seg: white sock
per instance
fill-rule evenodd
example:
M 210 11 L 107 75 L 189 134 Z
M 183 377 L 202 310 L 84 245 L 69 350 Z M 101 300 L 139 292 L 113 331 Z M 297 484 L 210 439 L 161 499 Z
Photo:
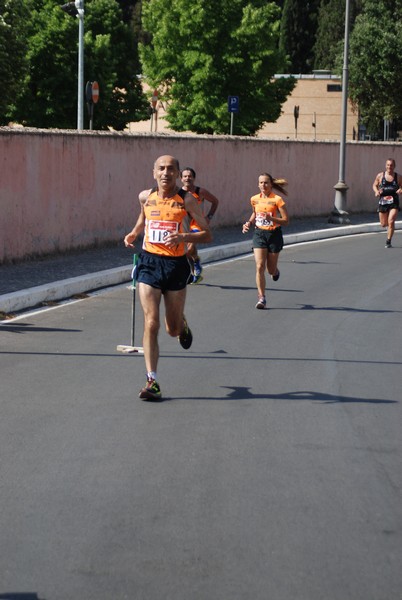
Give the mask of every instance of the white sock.
M 157 376 L 156 372 L 152 371 L 151 371 L 147 373 L 147 377 L 148 379 L 152 379 L 156 381 L 157 380 Z

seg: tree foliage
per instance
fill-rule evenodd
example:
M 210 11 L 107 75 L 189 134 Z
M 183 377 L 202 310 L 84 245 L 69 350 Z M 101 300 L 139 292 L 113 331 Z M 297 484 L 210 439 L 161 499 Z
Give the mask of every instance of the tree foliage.
M 314 49 L 314 69 L 326 69 L 340 73 L 342 68 L 344 48 L 345 20 L 345 16 L 346 4 L 345 0 L 321 0 L 318 15 L 318 20 L 316 38 Z M 350 5 L 350 31 L 352 31 L 355 20 L 357 16 L 362 10 L 362 0 L 354 0 Z
M 317 19 L 320 0 L 285 0 L 282 13 L 280 33 L 280 48 L 289 58 L 290 63 L 288 72 L 293 73 L 310 73 L 314 63 L 314 48 L 317 26 Z
M 21 80 L 28 67 L 26 58 L 27 48 L 27 44 L 26 25 L 29 18 L 29 2 L 22 0 L 0 0 L 0 88 L 1 92 L 0 97 L 0 124 L 5 124 L 8 120 L 6 115 L 8 106 L 13 103 L 18 92 Z
M 171 128 L 178 131 L 190 130 L 199 133 L 229 133 L 230 119 L 227 104 L 227 96 L 240 96 L 240 111 L 234 118 L 234 133 L 253 135 L 266 121 L 274 121 L 279 117 L 282 104 L 295 84 L 292 78 L 273 79 L 275 73 L 308 73 L 313 68 L 341 72 L 344 44 L 345 0 L 252 0 L 136 0 L 85 0 L 85 81 L 98 81 L 100 85 L 100 102 L 95 106 L 94 125 L 99 129 L 110 127 L 121 130 L 129 121 L 147 118 L 148 105 L 138 76 L 141 72 L 137 43 L 140 38 L 143 73 L 152 89 L 156 87 L 165 103 Z M 12 120 L 36 127 L 76 128 L 77 114 L 78 20 L 64 13 L 60 7 L 65 0 L 0 0 L 0 125 Z M 351 5 L 351 31 L 349 61 L 349 94 L 359 108 L 360 119 L 374 133 L 384 117 L 395 122 L 402 116 L 402 89 L 398 77 L 402 56 L 402 0 L 352 0 Z
M 350 39 L 349 78 L 349 96 L 358 105 L 361 122 L 365 124 L 371 132 L 375 132 L 379 127 L 383 118 L 393 120 L 400 118 L 402 114 L 402 82 L 399 76 L 400 66 L 402 62 L 402 46 L 400 42 L 402 34 L 402 0 L 365 0 L 362 13 L 358 16 Z
M 314 49 L 314 68 L 318 69 L 339 70 L 339 57 L 342 56 L 344 44 L 345 18 L 345 0 L 321 0 L 318 16 L 318 22 L 316 38 Z
M 105 128 L 108 124 L 119 130 L 123 129 L 128 122 L 146 118 L 148 105 L 142 90 L 142 86 L 139 78 L 140 70 L 137 41 L 135 37 L 133 28 L 122 21 L 121 15 L 114 0 L 93 0 L 88 17 L 88 33 L 85 40 L 88 48 L 87 70 L 89 79 L 94 79 L 98 81 L 106 101 L 103 105 L 99 105 L 99 112 L 98 119 Z
M 21 84 L 19 93 L 13 106 L 9 107 L 9 114 L 11 118 L 29 126 L 42 127 L 75 128 L 77 120 L 78 29 L 78 20 L 63 12 L 57 0 L 32 0 L 28 32 L 28 50 L 26 56 L 29 68 Z M 84 26 L 84 81 L 98 81 L 100 89 L 100 99 L 94 111 L 95 128 L 102 129 L 110 126 L 118 130 L 123 129 L 128 122 L 145 118 L 147 105 L 138 76 L 139 68 L 137 48 L 132 27 L 124 23 L 119 5 L 115 0 L 86 0 Z
M 151 0 L 143 4 L 143 29 L 151 34 L 149 43 L 139 44 L 144 76 L 152 88 L 158 88 L 167 108 L 167 120 L 175 131 L 190 130 L 197 133 L 228 133 L 230 121 L 227 102 L 228 96 L 239 96 L 240 112 L 235 115 L 234 133 L 252 136 L 266 121 L 274 121 L 279 117 L 282 104 L 295 84 L 291 78 L 273 80 L 273 74 L 282 72 L 285 64 L 283 55 L 278 49 L 280 11 L 276 3 L 263 0 L 195 0 L 190 4 L 185 0 Z

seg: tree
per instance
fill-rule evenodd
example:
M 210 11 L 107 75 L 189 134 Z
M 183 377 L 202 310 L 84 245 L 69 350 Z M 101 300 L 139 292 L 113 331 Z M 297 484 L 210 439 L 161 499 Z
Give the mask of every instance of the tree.
M 17 94 L 22 79 L 27 69 L 26 53 L 27 51 L 26 26 L 29 16 L 29 2 L 22 0 L 0 0 L 0 87 L 1 91 L 0 98 L 0 123 L 4 124 L 8 122 L 7 112 L 9 105 L 13 103 Z
M 314 47 L 314 65 L 315 69 L 322 69 L 335 70 L 339 69 L 339 56 L 342 55 L 345 26 L 345 0 L 322 0 L 318 15 L 318 24 L 315 44 Z
M 227 102 L 228 96 L 239 96 L 240 110 L 235 119 L 235 134 L 252 135 L 267 121 L 274 121 L 279 117 L 282 104 L 295 84 L 292 78 L 273 80 L 273 75 L 283 70 L 284 58 L 277 48 L 279 31 L 279 9 L 275 3 L 258 0 L 251 3 L 244 0 L 195 0 L 190 4 L 185 0 L 153 0 L 143 4 L 143 27 L 146 32 L 152 32 L 150 43 L 140 43 L 140 55 L 143 66 L 143 73 L 151 87 L 160 89 L 160 98 L 166 103 L 168 123 L 176 131 L 189 130 L 198 133 L 228 133 L 230 120 Z
M 13 118 L 28 126 L 41 127 L 75 128 L 77 111 L 77 70 L 78 20 L 63 12 L 56 0 L 33 0 L 30 22 L 29 45 L 27 56 L 29 71 L 23 82 L 14 107 L 10 111 Z M 118 130 L 123 129 L 129 121 L 146 118 L 147 103 L 138 78 L 138 56 L 132 28 L 123 23 L 120 8 L 115 0 L 85 0 L 84 79 L 99 81 L 100 100 L 95 109 L 94 120 L 96 128 L 104 129 L 110 126 Z
M 370 132 L 375 133 L 379 128 L 383 119 L 394 120 L 402 117 L 402 83 L 399 76 L 400 66 L 402 62 L 402 46 L 400 42 L 402 34 L 402 5 L 401 0 L 365 0 L 362 13 L 358 16 L 350 39 L 349 78 L 349 96 L 358 107 L 361 122 L 365 124 Z
M 25 125 L 37 127 L 74 127 L 76 122 L 77 55 L 76 50 L 77 37 L 73 19 L 64 19 L 64 15 L 59 7 L 55 7 L 53 0 L 45 0 L 44 4 L 38 0 L 34 0 L 28 28 L 28 50 L 26 56 L 29 67 L 25 77 L 21 82 L 20 91 L 10 112 L 13 119 L 18 121 Z
M 139 77 L 140 71 L 137 42 L 134 35 L 134 30 L 132 26 L 123 23 L 121 13 L 115 0 L 93 0 L 89 6 L 87 22 L 88 33 L 84 41 L 88 49 L 87 68 L 88 77 L 98 81 L 106 102 L 97 104 L 97 123 L 104 127 L 111 126 L 118 130 L 124 129 L 128 122 L 147 118 L 148 103 L 142 91 L 142 85 Z
M 118 3 L 122 12 L 123 21 L 126 23 L 132 23 L 134 13 L 136 9 L 136 6 L 140 4 L 142 0 L 116 0 Z
M 289 57 L 290 65 L 289 73 L 300 73 L 305 74 L 311 72 L 314 62 L 314 54 L 313 50 L 316 36 L 318 8 L 320 4 L 320 0 L 285 0 L 282 13 L 280 35 L 280 49 Z
M 340 74 L 342 68 L 344 44 L 345 22 L 345 14 L 346 4 L 345 0 L 321 0 L 318 15 L 318 22 L 315 46 L 314 47 L 314 69 L 326 69 L 339 72 Z M 354 0 L 350 5 L 350 30 L 352 31 L 356 17 L 361 11 L 361 6 L 362 0 Z

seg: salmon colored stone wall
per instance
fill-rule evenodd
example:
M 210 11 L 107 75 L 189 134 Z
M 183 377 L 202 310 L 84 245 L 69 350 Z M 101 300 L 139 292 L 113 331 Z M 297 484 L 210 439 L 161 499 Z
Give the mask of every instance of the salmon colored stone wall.
M 162 154 L 172 154 L 179 159 L 181 167 L 191 166 L 197 171 L 197 183 L 207 188 L 219 198 L 221 203 L 213 225 L 229 226 L 242 223 L 250 213 L 249 198 L 258 191 L 257 180 L 260 173 L 266 171 L 276 177 L 284 177 L 289 181 L 287 205 L 291 217 L 329 215 L 333 208 L 339 171 L 339 142 L 305 142 L 294 140 L 285 141 L 228 136 L 203 136 L 36 130 L 4 128 L 0 129 L 0 263 L 122 240 L 126 232 L 131 229 L 138 215 L 138 192 L 153 185 L 152 169 L 155 159 Z M 375 202 L 371 188 L 375 175 L 383 168 L 386 158 L 394 157 L 402 169 L 402 146 L 397 143 L 352 142 L 347 144 L 346 157 L 347 208 L 350 213 L 375 210 Z

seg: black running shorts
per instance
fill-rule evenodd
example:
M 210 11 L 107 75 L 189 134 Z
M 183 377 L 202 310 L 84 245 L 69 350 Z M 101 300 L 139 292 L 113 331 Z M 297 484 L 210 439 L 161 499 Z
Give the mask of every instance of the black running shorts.
M 162 292 L 169 291 L 177 291 L 185 288 L 189 281 L 191 276 L 191 269 L 186 255 L 179 257 L 171 257 L 161 256 L 144 251 L 140 253 L 136 271 L 136 281 L 143 283 L 162 290 Z
M 394 199 L 394 202 L 393 202 L 389 204 L 379 204 L 377 212 L 382 213 L 386 213 L 395 208 L 399 211 L 400 209 L 399 203 L 399 199 Z
M 273 230 L 255 229 L 253 237 L 253 248 L 260 248 L 267 249 L 269 253 L 279 253 L 283 248 L 284 244 L 281 226 Z

